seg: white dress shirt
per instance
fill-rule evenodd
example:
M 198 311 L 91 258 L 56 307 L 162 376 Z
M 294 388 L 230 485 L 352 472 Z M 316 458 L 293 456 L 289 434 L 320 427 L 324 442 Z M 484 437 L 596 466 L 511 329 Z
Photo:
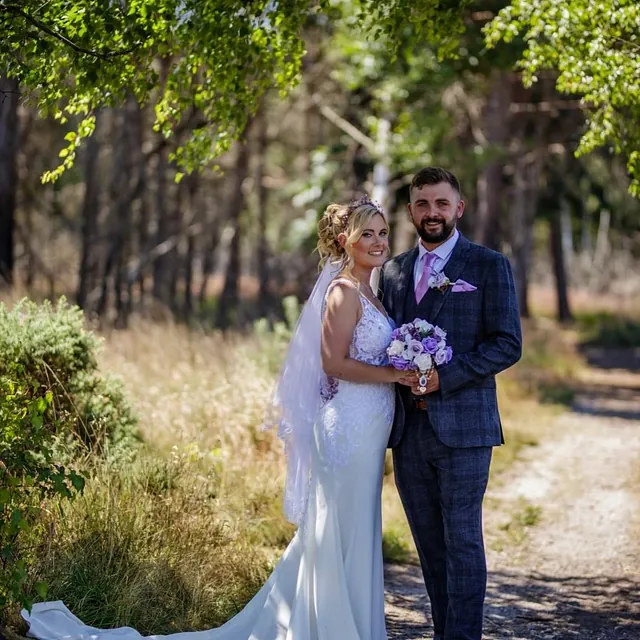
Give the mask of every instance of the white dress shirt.
M 453 235 L 447 240 L 431 252 L 428 252 L 421 241 L 418 243 L 419 253 L 414 265 L 414 289 L 416 289 L 424 268 L 423 256 L 428 253 L 434 253 L 436 257 L 432 268 L 435 275 L 442 272 L 450 258 L 460 235 L 456 228 Z

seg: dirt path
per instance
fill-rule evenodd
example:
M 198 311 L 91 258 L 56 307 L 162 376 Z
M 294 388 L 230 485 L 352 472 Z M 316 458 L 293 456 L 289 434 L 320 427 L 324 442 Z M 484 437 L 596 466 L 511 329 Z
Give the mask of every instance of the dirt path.
M 490 577 L 485 618 L 485 640 L 640 640 L 640 365 L 640 349 L 633 364 L 635 371 L 611 369 L 612 362 L 592 358 L 602 367 L 587 370 L 571 411 L 558 417 L 541 445 L 530 449 L 488 493 L 485 526 Z M 389 566 L 387 573 L 387 602 L 390 640 L 431 639 L 433 635 L 429 620 L 425 618 L 427 599 L 418 566 Z

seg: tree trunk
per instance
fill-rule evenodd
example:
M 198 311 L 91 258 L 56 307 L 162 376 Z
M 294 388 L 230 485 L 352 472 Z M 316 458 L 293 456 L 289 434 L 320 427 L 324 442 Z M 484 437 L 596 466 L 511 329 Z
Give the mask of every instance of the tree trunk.
M 228 218 L 231 222 L 233 227 L 233 235 L 229 248 L 229 257 L 226 272 L 224 286 L 218 304 L 216 324 L 223 329 L 228 328 L 237 317 L 239 302 L 239 283 L 241 267 L 240 261 L 241 237 L 241 215 L 244 208 L 245 200 L 243 185 L 248 174 L 249 158 L 249 146 L 247 140 L 248 130 L 251 124 L 248 124 L 242 137 L 238 143 L 238 149 L 233 178 L 233 186 L 231 196 L 228 204 L 229 212 Z
M 200 311 L 204 310 L 210 277 L 213 273 L 215 266 L 215 256 L 221 237 L 222 229 L 224 222 L 220 211 L 215 210 L 211 215 L 206 227 L 206 234 L 209 240 L 205 243 L 200 287 L 198 295 L 198 307 Z M 204 201 L 208 203 L 219 201 L 215 196 L 217 190 L 214 186 L 214 198 L 208 198 Z
M 600 212 L 598 229 L 597 231 L 596 242 L 589 286 L 593 288 L 594 286 L 601 287 L 606 280 L 603 275 L 606 260 L 610 253 L 609 232 L 611 219 L 611 215 L 609 210 L 603 208 Z
M 130 204 L 129 198 L 130 194 L 129 184 L 131 155 L 129 133 L 127 127 L 126 108 L 113 111 L 114 119 L 112 133 L 110 137 L 114 139 L 111 163 L 111 171 L 108 206 L 109 210 L 106 223 L 108 241 L 107 256 L 102 274 L 101 293 L 97 308 L 98 316 L 103 317 L 109 312 L 110 291 L 113 295 L 114 303 L 117 314 L 116 323 L 122 325 L 123 302 L 122 298 L 124 282 L 123 275 L 123 255 L 128 236 L 128 221 L 127 210 Z
M 514 191 L 511 209 L 511 229 L 512 261 L 514 269 L 514 276 L 520 311 L 522 317 L 530 317 L 530 311 L 528 302 L 529 272 L 532 257 L 533 239 L 533 229 L 539 194 L 539 183 L 541 167 L 541 150 L 537 149 L 532 152 L 534 158 L 529 158 L 522 152 L 515 162 Z
M 557 317 L 560 322 L 569 322 L 573 319 L 569 304 L 567 266 L 566 259 L 566 244 L 563 240 L 563 216 L 568 209 L 568 205 L 565 199 L 562 198 L 560 208 L 553 212 L 550 223 L 551 249 L 551 255 L 556 285 L 557 307 Z
M 545 159 L 546 145 L 546 134 L 548 122 L 540 119 L 535 122 L 531 140 L 528 146 L 530 150 L 521 142 L 517 145 L 514 165 L 513 196 L 511 208 L 511 234 L 512 262 L 520 312 L 523 317 L 530 317 L 530 311 L 528 302 L 529 272 L 532 259 L 534 223 L 540 194 L 540 178 Z M 521 124 L 521 129 L 515 133 L 516 140 L 522 141 L 526 139 L 527 121 Z
M 137 233 L 137 250 L 140 255 L 147 255 L 151 250 L 149 232 L 150 206 L 150 193 L 148 175 L 148 161 L 143 149 L 145 142 L 145 108 L 139 107 L 136 113 L 132 115 L 135 132 L 135 140 L 138 189 L 138 215 L 136 223 Z M 129 305 L 133 306 L 133 284 L 136 283 L 138 291 L 138 306 L 144 307 L 146 296 L 146 279 L 150 270 L 143 265 L 139 270 L 136 279 L 128 275 L 128 285 L 131 292 Z
M 173 245 L 170 251 L 166 255 L 168 263 L 167 265 L 169 277 L 168 284 L 168 298 L 169 306 L 173 313 L 177 315 L 180 311 L 180 303 L 178 299 L 178 284 L 181 274 L 182 261 L 180 256 L 181 252 L 186 253 L 184 249 L 184 240 L 182 219 L 183 209 L 185 198 L 185 181 L 183 180 L 176 189 L 170 222 L 169 237 L 172 238 Z
M 169 237 L 169 221 L 167 177 L 168 168 L 167 151 L 165 147 L 158 152 L 156 171 L 156 207 L 157 224 L 154 244 L 156 247 L 167 241 Z M 170 303 L 169 286 L 169 273 L 170 261 L 165 252 L 155 259 L 153 266 L 153 297 L 167 305 Z
M 194 310 L 194 303 L 193 294 L 196 253 L 196 234 L 188 230 L 186 241 L 186 250 L 184 260 L 184 286 L 185 286 L 183 307 L 182 312 L 185 318 L 191 316 Z M 198 173 L 194 173 L 184 179 L 187 181 L 187 201 L 189 225 L 196 224 L 199 219 L 203 225 L 204 216 L 201 205 L 200 181 L 200 177 Z
M 269 292 L 268 288 L 269 280 L 269 253 L 267 237 L 267 220 L 268 190 L 265 184 L 266 168 L 266 156 L 268 145 L 267 130 L 268 120 L 264 106 L 258 117 L 257 164 L 256 177 L 258 201 L 258 229 L 257 264 L 259 284 L 258 306 L 260 316 L 267 317 L 269 310 Z
M 17 167 L 17 157 L 19 137 L 18 124 L 18 85 L 15 80 L 0 76 L 0 287 L 13 285 L 14 269 L 14 242 L 16 198 L 18 182 Z
M 98 172 L 100 146 L 99 135 L 103 116 L 103 112 L 99 111 L 96 114 L 96 126 L 93 134 L 86 143 L 84 173 L 85 191 L 81 214 L 82 226 L 82 243 L 78 290 L 76 296 L 77 303 L 84 311 L 89 311 L 92 305 L 90 294 L 96 284 L 96 267 L 97 263 L 95 243 L 97 236 L 100 190 L 101 181 Z
M 523 152 L 515 163 L 513 190 L 513 197 L 511 203 L 511 239 L 512 257 L 511 261 L 513 266 L 515 285 L 521 317 L 529 317 L 529 312 L 527 294 L 527 284 L 528 256 L 526 251 L 527 219 L 527 200 L 526 158 Z
M 509 130 L 510 79 L 505 71 L 496 71 L 493 78 L 488 99 L 483 114 L 483 128 L 489 147 L 489 153 L 494 157 L 485 166 L 478 176 L 477 181 L 477 206 L 475 218 L 474 240 L 478 243 L 497 250 L 500 246 L 499 229 L 499 219 L 503 195 L 502 182 L 504 166 L 503 152 Z
M 390 174 L 389 167 L 391 159 L 390 157 L 389 142 L 391 127 L 391 123 L 388 117 L 383 117 L 378 120 L 378 127 L 376 141 L 376 160 L 373 170 L 373 179 L 372 200 L 380 205 L 387 212 L 389 201 L 389 178 Z

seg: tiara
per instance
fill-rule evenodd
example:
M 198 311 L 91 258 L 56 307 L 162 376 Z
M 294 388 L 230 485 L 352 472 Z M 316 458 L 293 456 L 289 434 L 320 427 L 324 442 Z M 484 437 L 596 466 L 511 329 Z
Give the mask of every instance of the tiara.
M 380 214 L 384 216 L 382 208 L 378 203 L 372 200 L 366 195 L 365 195 L 360 198 L 352 200 L 347 207 L 347 211 L 341 216 L 341 225 L 343 232 L 346 228 L 349 220 L 355 210 L 364 205 L 369 205 L 375 208 Z

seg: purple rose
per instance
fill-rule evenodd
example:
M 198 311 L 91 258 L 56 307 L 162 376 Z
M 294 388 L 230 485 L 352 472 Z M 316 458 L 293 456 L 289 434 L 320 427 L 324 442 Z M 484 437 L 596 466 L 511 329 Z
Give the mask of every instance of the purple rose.
M 429 337 L 422 340 L 422 344 L 425 351 L 431 355 L 435 354 L 438 349 L 438 342 L 434 337 Z
M 410 366 L 410 363 L 402 357 L 395 356 L 391 356 L 390 359 L 390 364 L 396 369 L 404 371 L 408 370 Z
M 446 354 L 446 363 L 450 362 L 452 358 L 453 354 L 453 352 L 452 347 L 448 346 L 445 350 Z

